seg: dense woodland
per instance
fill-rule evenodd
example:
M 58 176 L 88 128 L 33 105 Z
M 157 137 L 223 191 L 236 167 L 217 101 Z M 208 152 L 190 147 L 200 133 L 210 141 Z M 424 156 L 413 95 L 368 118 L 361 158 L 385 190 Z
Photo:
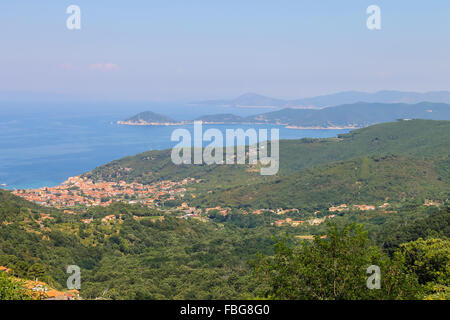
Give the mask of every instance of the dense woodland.
M 118 203 L 105 208 L 92 207 L 73 216 L 53 208 L 37 206 L 0 189 L 0 265 L 11 269 L 11 273 L 0 272 L 0 299 L 30 299 L 13 278 L 41 280 L 63 290 L 67 277 L 65 267 L 74 264 L 80 266 L 82 271 L 81 296 L 85 299 L 252 299 L 258 298 L 279 299 L 450 299 L 450 211 L 449 207 L 450 165 L 450 123 L 446 121 L 429 121 L 415 120 L 384 124 L 358 130 L 335 139 L 309 139 L 282 141 L 280 152 L 280 173 L 273 177 L 262 177 L 249 166 L 173 166 L 168 151 L 150 152 L 112 162 L 85 175 L 98 180 L 123 180 L 149 183 L 160 180 L 193 177 L 203 180 L 189 189 L 183 200 L 201 209 L 218 205 L 230 208 L 230 213 L 224 216 L 215 211 L 208 212 L 203 220 L 185 219 L 174 209 L 178 202 L 158 208 Z M 318 225 L 278 226 L 274 224 L 281 216 L 269 211 L 258 214 L 247 213 L 257 209 L 298 208 L 280 218 L 303 219 L 327 217 L 329 206 L 347 203 L 350 209 L 336 213 L 334 218 Z M 381 268 L 381 290 L 368 290 L 366 268 L 375 264 Z M 373 204 L 377 210 L 363 211 L 352 208 L 352 204 Z M 112 214 L 117 217 L 116 223 L 102 223 L 101 218 Z M 40 220 L 41 213 L 49 213 L 53 219 Z M 81 223 L 82 218 L 93 218 L 92 224 Z M 389 209 L 377 209 L 384 202 L 389 202 Z M 314 239 L 303 240 L 306 235 Z

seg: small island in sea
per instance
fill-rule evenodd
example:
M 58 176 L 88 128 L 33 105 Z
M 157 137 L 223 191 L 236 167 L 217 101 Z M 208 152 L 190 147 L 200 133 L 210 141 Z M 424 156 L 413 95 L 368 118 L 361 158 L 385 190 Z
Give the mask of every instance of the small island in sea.
M 118 121 L 117 124 L 124 125 L 182 125 L 184 122 L 179 122 L 169 117 L 150 111 L 146 111 L 138 114 L 130 118 L 126 119 L 122 121 Z

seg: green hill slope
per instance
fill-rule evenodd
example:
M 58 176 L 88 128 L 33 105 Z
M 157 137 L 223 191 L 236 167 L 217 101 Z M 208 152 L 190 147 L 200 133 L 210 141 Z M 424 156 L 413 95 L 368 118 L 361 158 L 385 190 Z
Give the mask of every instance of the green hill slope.
M 381 205 L 384 201 L 401 202 L 417 202 L 424 203 L 425 199 L 446 200 L 450 195 L 450 177 L 447 170 L 450 160 L 439 161 L 412 159 L 393 155 L 380 157 L 374 156 L 361 158 L 319 166 L 294 174 L 277 178 L 272 181 L 250 185 L 219 189 L 207 194 L 197 197 L 194 202 L 197 206 L 210 207 L 217 205 L 244 208 L 295 208 L 308 210 L 317 209 L 324 209 L 336 204 L 346 203 L 357 204 L 367 203 Z
M 329 107 L 317 110 L 313 109 L 296 109 L 288 108 L 278 111 L 270 112 L 247 118 L 247 121 L 251 120 L 257 122 L 280 123 L 292 126 L 308 127 L 312 126 L 327 127 L 340 126 L 363 127 L 370 125 L 391 121 L 398 119 L 421 119 L 450 120 L 450 105 L 446 104 L 425 102 L 410 105 L 398 103 L 390 104 L 358 102 L 360 103 L 341 105 L 333 107 Z
M 0 190 L 0 264 L 12 268 L 14 274 L 24 278 L 39 278 L 58 287 L 64 286 L 67 276 L 65 266 L 75 264 L 82 268 L 82 296 L 86 298 L 104 297 L 118 299 L 225 299 L 254 297 L 256 287 L 247 262 L 259 252 L 267 254 L 272 252 L 272 235 L 279 236 L 285 232 L 295 235 L 325 234 L 325 224 L 316 226 L 278 227 L 269 223 L 282 218 L 276 214 L 246 215 L 234 210 L 227 216 L 212 217 L 205 222 L 177 218 L 177 211 L 168 211 L 136 205 L 114 204 L 108 207 L 92 207 L 73 215 L 34 204 L 14 196 L 10 192 Z M 378 205 L 388 201 L 391 205 L 390 209 L 367 212 L 347 211 L 335 217 L 336 223 L 363 222 L 373 234 L 372 238 L 390 252 L 403 242 L 413 240 L 420 236 L 448 237 L 448 209 L 444 209 L 436 216 L 427 216 L 436 209 L 422 205 L 426 199 L 439 201 L 448 207 L 450 184 L 450 121 L 413 120 L 381 124 L 357 130 L 333 139 L 307 139 L 282 141 L 280 148 L 280 170 L 278 175 L 264 177 L 251 165 L 174 165 L 170 158 L 170 150 L 148 152 L 118 160 L 98 168 L 85 175 L 96 180 L 123 180 L 147 183 L 169 179 L 178 180 L 189 176 L 204 180 L 191 188 L 197 197 L 185 199 L 190 205 L 202 207 L 267 208 L 297 208 L 301 211 L 288 216 L 296 220 L 312 218 L 314 210 L 320 210 L 318 217 L 328 213 L 328 206 L 344 203 Z M 105 223 L 100 220 L 107 215 L 115 215 L 115 222 Z M 80 221 L 87 218 L 94 218 L 88 225 Z M 378 237 L 382 229 L 388 232 Z M 395 237 L 397 227 L 402 229 Z
M 0 191 L 0 266 L 6 266 L 12 269 L 11 274 L 23 278 L 38 279 L 60 289 L 64 288 L 68 277 L 64 269 L 69 265 L 78 265 L 82 271 L 82 287 L 81 294 L 83 298 L 103 297 L 117 299 L 219 299 L 244 298 L 252 293 L 249 271 L 246 262 L 258 252 L 271 253 L 272 247 L 269 230 L 241 230 L 193 220 L 178 219 L 172 215 L 165 215 L 163 221 L 151 221 L 156 210 L 143 207 L 118 204 L 105 208 L 91 208 L 83 215 L 70 215 L 33 204 L 13 196 L 8 191 Z M 112 214 L 120 217 L 121 223 L 106 224 L 101 222 L 101 217 Z M 49 213 L 52 218 L 39 225 L 40 213 Z M 93 222 L 87 225 L 79 221 L 83 217 L 94 217 Z
M 320 139 L 281 140 L 280 145 L 280 168 L 278 176 L 291 175 L 312 167 L 338 161 L 343 161 L 365 156 L 399 155 L 409 158 L 420 159 L 447 160 L 449 155 L 448 147 L 450 143 L 450 121 L 413 120 L 380 124 L 361 129 L 355 130 L 338 138 Z M 226 186 L 246 185 L 266 181 L 271 181 L 274 177 L 264 177 L 260 175 L 258 170 L 249 165 L 173 165 L 170 156 L 170 149 L 161 151 L 151 151 L 117 160 L 93 170 L 84 175 L 95 180 L 115 181 L 119 180 L 134 181 L 145 183 L 168 179 L 176 180 L 191 177 L 204 179 L 204 183 L 198 185 L 207 188 L 220 188 Z
M 178 122 L 169 117 L 150 111 L 146 111 L 138 114 L 134 116 L 124 120 L 123 122 L 130 123 L 174 123 Z

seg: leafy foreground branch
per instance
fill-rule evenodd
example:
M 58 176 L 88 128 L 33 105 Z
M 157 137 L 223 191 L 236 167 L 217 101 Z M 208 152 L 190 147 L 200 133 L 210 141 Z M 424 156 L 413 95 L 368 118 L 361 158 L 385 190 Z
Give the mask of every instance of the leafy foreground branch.
M 29 292 L 25 290 L 24 286 L 24 282 L 20 280 L 6 274 L 6 272 L 0 272 L 0 300 L 31 300 L 33 297 Z
M 439 239 L 419 240 L 401 245 L 399 249 L 390 257 L 377 247 L 370 245 L 368 235 L 361 225 L 351 224 L 341 228 L 334 224 L 328 226 L 327 238 L 322 239 L 318 236 L 311 242 L 305 241 L 298 245 L 289 245 L 289 239 L 278 239 L 275 245 L 275 254 L 271 256 L 259 256 L 257 260 L 252 262 L 254 272 L 263 289 L 258 293 L 263 297 L 271 299 L 313 299 L 317 300 L 334 299 L 345 299 L 349 300 L 360 299 L 449 299 L 450 259 L 450 241 Z M 367 268 L 373 264 L 379 267 L 381 272 L 380 289 L 369 289 L 367 283 L 370 276 L 367 272 Z

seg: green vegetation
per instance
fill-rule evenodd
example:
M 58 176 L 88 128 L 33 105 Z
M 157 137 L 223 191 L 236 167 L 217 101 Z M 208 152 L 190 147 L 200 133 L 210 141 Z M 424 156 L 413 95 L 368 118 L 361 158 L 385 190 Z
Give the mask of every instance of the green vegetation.
M 81 293 L 84 298 L 93 298 L 100 297 L 118 299 L 209 299 L 248 298 L 252 289 L 252 282 L 248 281 L 249 271 L 246 262 L 258 252 L 270 253 L 272 249 L 271 232 L 260 228 L 247 230 L 217 224 L 177 218 L 171 215 L 165 215 L 163 221 L 154 219 L 155 210 L 137 206 L 126 205 L 118 203 L 106 208 L 92 208 L 82 215 L 95 218 L 93 222 L 87 225 L 79 221 L 80 217 L 69 216 L 52 209 L 52 215 L 59 217 L 47 223 L 45 227 L 40 227 L 31 208 L 36 206 L 6 193 L 1 193 L 8 196 L 0 198 L 0 208 L 8 208 L 17 207 L 16 216 L 4 219 L 0 225 L 0 265 L 12 268 L 11 275 L 26 279 L 39 279 L 59 289 L 64 288 L 68 275 L 64 272 L 67 265 L 75 264 L 82 268 L 82 288 Z M 121 215 L 121 223 L 101 223 L 100 218 L 110 214 Z M 38 207 L 40 212 L 46 212 L 48 208 Z M 139 217 L 138 221 L 132 216 Z M 160 215 L 165 213 L 158 211 Z
M 31 300 L 32 296 L 25 290 L 23 286 L 23 282 L 18 280 L 13 277 L 8 275 L 4 272 L 0 272 L 0 300 Z
M 194 202 L 197 206 L 206 207 L 217 205 L 245 208 L 296 208 L 304 210 L 325 209 L 335 204 L 348 203 L 356 204 L 363 203 L 370 203 L 381 204 L 387 200 L 398 203 L 413 202 L 424 203 L 425 199 L 445 200 L 449 198 L 450 180 L 448 176 L 443 179 L 438 170 L 439 163 L 432 161 L 410 159 L 394 156 L 385 156 L 381 157 L 368 157 L 320 166 L 288 176 L 261 183 L 223 188 L 196 198 Z
M 292 248 L 287 246 L 283 241 L 277 242 L 275 246 L 276 250 L 274 256 L 260 258 L 255 264 L 256 273 L 262 283 L 266 284 L 262 296 L 272 299 L 306 299 L 323 300 L 334 299 L 338 300 L 373 299 L 412 299 L 416 297 L 419 291 L 416 275 L 407 270 L 401 260 L 391 260 L 377 248 L 369 245 L 369 238 L 360 225 L 351 224 L 340 229 L 335 225 L 330 225 L 326 240 L 316 236 L 312 243 L 305 242 Z M 373 264 L 379 267 L 381 272 L 380 289 L 367 289 L 367 268 Z
M 143 122 L 150 123 L 174 123 L 178 122 L 174 120 L 173 119 L 163 115 L 155 113 L 151 111 L 145 111 L 123 121 L 128 122 L 132 122 L 139 123 Z
M 401 221 L 394 223 L 387 223 L 386 225 L 380 233 L 378 243 L 382 246 L 384 250 L 391 254 L 400 247 L 401 244 L 419 239 L 420 238 L 440 238 L 444 239 L 450 237 L 450 206 L 442 209 L 432 212 L 424 217 L 411 221 Z
M 408 237 L 412 242 L 398 245 L 393 255 L 389 256 L 389 250 L 383 252 L 360 226 L 341 221 L 330 229 L 316 230 L 316 234 L 327 234 L 327 239 L 316 238 L 312 243 L 296 241 L 297 230 L 271 227 L 264 215 L 251 215 L 233 214 L 219 222 L 217 217 L 208 222 L 180 219 L 172 214 L 163 214 L 164 220 L 154 219 L 156 210 L 118 203 L 106 208 L 91 208 L 80 217 L 94 217 L 93 222 L 86 225 L 71 215 L 61 215 L 52 209 L 55 219 L 42 228 L 32 218 L 34 205 L 7 195 L 0 202 L 4 208 L 18 207 L 17 217 L 3 220 L 0 229 L 0 264 L 12 269 L 11 274 L 23 278 L 37 278 L 60 288 L 64 286 L 67 276 L 64 269 L 68 264 L 78 264 L 82 269 L 82 287 L 81 294 L 84 298 L 137 299 L 242 299 L 262 297 L 277 299 L 403 299 L 415 298 L 448 299 L 449 261 L 449 232 L 449 209 L 435 210 L 424 218 L 417 219 L 412 225 L 421 225 L 420 221 L 430 221 L 423 224 L 424 231 L 418 230 L 418 235 L 434 235 L 426 240 Z M 369 264 L 379 265 L 384 276 L 381 290 L 369 290 L 365 287 L 366 269 Z M 287 243 L 277 243 L 273 254 L 271 237 L 284 238 L 286 233 L 291 235 Z M 121 221 L 116 223 L 102 223 L 99 218 L 113 213 Z M 410 224 L 403 229 L 391 221 L 392 227 L 408 235 Z M 2 281 L 3 291 L 10 292 L 11 282 Z M 374 227 L 375 240 L 386 236 Z M 20 299 L 9 292 L 9 298 Z M 48 208 L 37 208 L 45 212 Z
M 450 162 L 448 150 L 450 143 L 450 121 L 441 121 L 412 120 L 381 124 L 353 131 L 338 138 L 318 139 L 282 140 L 280 144 L 280 170 L 278 175 L 274 177 L 261 176 L 258 170 L 249 165 L 173 165 L 170 156 L 171 150 L 151 151 L 124 158 L 99 167 L 84 175 L 94 180 L 118 181 L 123 180 L 130 182 L 150 183 L 162 180 L 178 180 L 191 177 L 205 180 L 197 186 L 202 190 L 219 189 L 223 187 L 244 186 L 255 183 L 263 183 L 292 175 L 317 166 L 339 162 L 371 156 L 377 158 L 393 155 L 399 157 L 415 160 L 432 161 L 439 174 L 436 179 L 444 180 L 448 179 L 450 172 Z
M 67 223 L 74 224 L 73 217 L 68 217 L 57 210 L 41 207 L 23 200 L 10 194 L 9 192 L 0 191 L 0 217 L 2 217 L 0 227 L 0 266 L 10 267 L 14 276 L 30 279 L 38 278 L 43 281 L 56 286 L 64 284 L 67 277 L 65 273 L 65 267 L 76 261 L 81 268 L 89 268 L 101 254 L 96 247 L 83 246 L 79 237 L 72 233 L 72 229 L 63 229 Z M 49 213 L 55 218 L 51 221 L 47 221 L 38 224 L 40 213 Z
M 425 299 L 450 299 L 450 241 L 437 238 L 431 238 L 424 240 L 421 238 L 413 242 L 406 243 L 401 245 L 399 251 L 395 252 L 408 269 L 417 276 L 419 282 L 424 288 L 427 294 Z
M 80 266 L 82 271 L 81 296 L 85 298 L 134 299 L 247 299 L 258 298 L 281 299 L 449 299 L 450 274 L 449 259 L 450 217 L 449 200 L 450 180 L 450 122 L 415 120 L 382 124 L 354 131 L 334 139 L 306 139 L 281 142 L 279 175 L 264 177 L 251 165 L 188 165 L 174 166 L 170 159 L 170 151 L 153 151 L 115 161 L 85 174 L 92 179 L 148 183 L 163 180 L 179 180 L 189 177 L 201 179 L 200 183 L 188 185 L 187 194 L 152 209 L 138 204 L 115 203 L 107 207 L 74 208 L 78 214 L 68 214 L 56 209 L 38 206 L 0 189 L 0 264 L 13 270 L 7 275 L 0 274 L 0 295 L 6 299 L 21 299 L 21 294 L 10 278 L 39 279 L 58 289 L 64 287 L 67 277 L 65 267 L 74 264 Z M 368 290 L 366 269 L 372 264 L 381 268 L 381 289 Z M 226 214 L 218 210 L 205 211 L 195 219 L 187 217 L 178 207 L 183 201 L 196 209 L 227 207 Z M 330 212 L 329 207 L 347 203 L 345 210 Z M 372 205 L 372 210 L 361 210 L 353 205 Z M 108 214 L 115 217 L 110 222 L 102 221 Z M 298 224 L 279 223 L 288 219 Z M 325 218 L 333 224 L 322 223 Z
M 245 118 L 231 114 L 217 114 L 213 115 L 208 115 L 202 116 L 194 120 L 200 120 L 205 122 L 230 123 L 238 123 L 245 122 Z

